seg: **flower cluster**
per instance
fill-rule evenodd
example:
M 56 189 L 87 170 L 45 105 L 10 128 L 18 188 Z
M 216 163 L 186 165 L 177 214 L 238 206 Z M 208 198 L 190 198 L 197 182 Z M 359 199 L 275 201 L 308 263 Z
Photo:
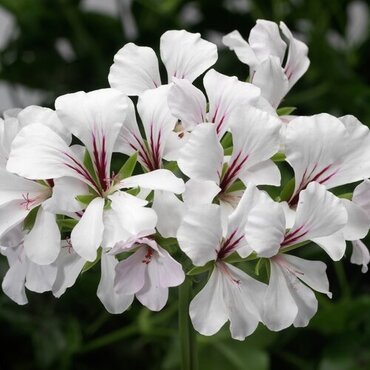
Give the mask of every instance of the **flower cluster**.
M 345 255 L 347 241 L 352 241 L 353 249 L 351 262 L 361 265 L 365 273 L 370 259 L 368 249 L 360 240 L 366 236 L 370 225 L 370 131 L 353 116 L 336 117 L 324 113 L 307 117 L 291 115 L 292 109 L 279 107 L 283 98 L 309 67 L 308 46 L 295 38 L 286 25 L 259 19 L 246 42 L 236 30 L 222 40 L 249 69 L 248 83 L 210 69 L 218 59 L 217 46 L 187 31 L 167 31 L 160 39 L 160 56 L 167 72 L 165 82 L 160 76 L 158 60 L 152 49 L 128 43 L 116 54 L 108 78 L 111 88 L 63 95 L 55 100 L 55 110 L 35 106 L 7 111 L 0 123 L 0 246 L 10 265 L 2 283 L 3 291 L 18 304 L 27 304 L 25 288 L 35 292 L 50 291 L 59 298 L 82 274 L 100 262 L 102 276 L 96 293 L 109 313 L 122 313 L 132 304 L 134 297 L 151 310 L 160 311 L 168 301 L 169 288 L 178 286 L 197 275 L 198 291 L 190 305 L 190 315 L 195 329 L 203 335 L 213 335 L 229 320 L 231 337 L 241 340 L 252 333 L 260 322 L 276 332 L 293 324 L 297 327 L 306 326 L 318 308 L 314 291 L 331 296 L 324 262 L 304 259 L 293 254 L 298 248 L 319 246 L 336 262 Z M 339 186 L 360 181 L 353 193 L 341 194 Z M 193 83 L 202 73 L 204 90 L 198 89 Z

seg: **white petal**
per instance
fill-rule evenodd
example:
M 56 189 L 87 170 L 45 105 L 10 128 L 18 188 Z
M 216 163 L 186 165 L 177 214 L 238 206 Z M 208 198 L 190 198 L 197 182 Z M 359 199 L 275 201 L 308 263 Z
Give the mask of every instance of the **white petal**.
M 154 52 L 151 48 L 138 46 L 132 43 L 128 43 L 124 47 L 120 49 L 114 57 L 114 62 L 110 69 L 108 79 L 111 87 L 116 88 L 124 93 L 128 95 L 139 95 L 143 92 L 149 89 L 155 88 L 161 85 L 160 77 L 159 73 L 158 60 Z
M 216 259 L 218 250 L 222 235 L 221 220 L 220 208 L 214 204 L 208 204 L 194 207 L 188 210 L 178 231 L 177 236 L 180 248 L 190 257 L 194 265 L 201 266 L 210 261 Z
M 103 236 L 104 227 L 103 222 L 103 217 L 104 199 L 99 197 L 92 200 L 86 209 L 82 217 L 71 233 L 71 240 L 73 248 L 80 256 L 88 261 L 95 261 L 97 254 L 97 250 L 101 244 Z
M 8 232 L 13 228 L 21 223 L 29 213 L 29 210 L 26 210 L 22 204 L 22 201 L 18 200 L 15 200 L 8 203 L 7 205 L 0 207 L 0 238 L 3 238 L 6 234 Z
M 177 120 L 171 113 L 168 106 L 167 101 L 169 90 L 169 86 L 165 85 L 152 90 L 149 90 L 140 95 L 138 102 L 137 107 L 145 132 L 147 144 L 150 149 L 152 165 L 148 166 L 150 171 L 161 167 L 161 162 L 166 142 L 170 134 L 175 127 Z
M 342 202 L 346 209 L 348 216 L 348 221 L 343 230 L 344 239 L 352 241 L 364 238 L 367 234 L 370 228 L 370 215 L 367 214 L 363 208 L 362 208 L 354 202 L 347 199 L 341 199 Z
M 55 103 L 58 116 L 64 125 L 78 138 L 86 145 L 96 169 L 100 181 L 103 185 L 105 180 L 110 177 L 110 162 L 115 142 L 123 124 L 125 117 L 128 104 L 126 96 L 117 90 L 113 89 L 101 89 L 86 93 L 81 91 L 76 93 L 68 94 L 58 97 Z
M 56 215 L 47 211 L 41 207 L 38 211 L 34 225 L 30 231 L 24 238 L 24 246 L 26 255 L 31 261 L 40 265 L 47 265 L 55 261 L 59 253 L 60 249 L 61 236 L 59 228 L 56 222 Z
M 366 179 L 360 184 L 356 187 L 353 193 L 352 200 L 353 202 L 357 204 L 370 216 L 370 181 Z
M 166 238 L 172 237 L 176 237 L 177 231 L 181 223 L 185 209 L 185 205 L 177 196 L 172 193 L 163 191 L 156 191 L 154 197 L 153 206 L 152 206 L 158 217 L 157 228 L 161 235 Z
M 178 162 L 179 167 L 184 174 L 193 179 L 202 180 L 210 180 L 218 183 L 221 174 L 223 158 L 223 150 L 216 133 L 215 125 L 210 123 L 202 123 L 195 128 L 189 136 L 188 140 L 181 150 Z
M 153 232 L 157 222 L 157 217 L 154 210 L 143 206 L 147 203 L 138 198 L 123 192 L 115 192 L 113 195 L 109 196 L 111 203 L 111 210 L 105 211 L 104 220 L 105 229 L 104 232 L 104 247 L 109 248 L 113 247 L 116 243 L 127 240 L 128 236 L 137 235 L 144 232 L 148 233 Z
M 174 30 L 165 32 L 161 37 L 160 42 L 160 50 L 161 58 L 167 70 L 168 78 L 168 82 L 172 82 L 172 77 L 176 77 L 182 79 L 186 79 L 192 82 L 200 75 L 210 67 L 217 61 L 217 49 L 216 45 L 201 38 L 200 33 L 190 33 L 184 30 Z
M 287 60 L 285 66 L 285 73 L 288 77 L 290 88 L 294 85 L 297 81 L 307 70 L 309 66 L 310 62 L 307 56 L 308 52 L 308 47 L 301 41 L 294 38 L 291 32 L 285 24 L 284 22 L 280 22 L 280 28 L 285 36 L 289 41 L 289 50 Z
M 189 308 L 189 313 L 194 327 L 200 334 L 209 336 L 218 332 L 228 319 L 228 313 L 224 298 L 222 273 L 215 267 L 210 278 L 204 287 L 194 298 L 191 302 Z
M 350 262 L 358 265 L 362 265 L 362 270 L 361 268 L 362 273 L 366 273 L 368 270 L 368 265 L 370 262 L 370 253 L 368 249 L 364 243 L 359 240 L 357 241 L 353 241 L 352 244 L 353 247 Z
M 12 146 L 12 150 L 7 165 L 7 170 L 16 173 L 21 176 L 31 179 L 39 180 L 40 179 L 52 179 L 67 176 L 74 177 L 86 182 L 89 186 L 94 186 L 94 183 L 82 164 L 79 159 L 67 145 L 63 139 L 52 130 L 46 126 L 41 124 L 33 124 L 22 129 L 14 140 Z
M 14 263 L 9 269 L 5 275 L 2 284 L 2 288 L 5 294 L 19 305 L 24 305 L 28 303 L 28 301 L 25 292 L 25 278 L 27 270 L 27 265 L 24 260 L 19 260 Z
M 267 286 L 250 277 L 245 273 L 229 264 L 225 264 L 226 272 L 222 272 L 224 289 L 224 297 L 228 312 L 230 323 L 230 330 L 233 338 L 239 340 L 244 340 L 245 337 L 253 333 L 257 327 L 260 317 L 260 312 L 256 305 L 256 301 L 262 301 L 266 290 Z
M 38 293 L 42 293 L 47 291 L 51 291 L 57 275 L 57 268 L 55 264 L 50 265 L 46 265 L 42 266 L 29 261 L 27 270 L 25 286 L 27 289 Z
M 310 182 L 306 189 L 300 192 L 296 215 L 295 223 L 291 229 L 286 235 L 283 244 L 285 246 L 291 245 L 296 243 L 315 238 L 319 238 L 329 236 L 343 228 L 348 219 L 347 212 L 341 200 L 325 189 L 325 186 L 315 182 Z
M 18 115 L 18 117 L 21 127 L 32 124 L 40 123 L 46 125 L 54 131 L 61 137 L 63 138 L 65 142 L 69 145 L 71 142 L 72 138 L 71 134 L 63 124 L 59 120 L 55 111 L 51 109 L 43 107 L 31 105 L 22 110 Z
M 9 172 L 4 169 L 0 168 L 0 176 L 1 180 L 0 185 L 0 206 L 1 206 L 11 201 L 18 200 L 26 200 L 23 198 L 33 199 L 38 200 L 31 203 L 24 207 L 31 209 L 37 205 L 40 204 L 43 199 L 43 194 L 48 193 L 49 188 L 38 183 L 18 176 Z
M 211 181 L 191 179 L 186 182 L 185 187 L 186 187 L 185 191 L 182 195 L 184 201 L 188 207 L 196 206 L 203 204 L 210 204 L 216 196 L 221 190 L 218 185 L 215 184 L 215 182 Z
M 275 262 L 271 261 L 271 271 L 269 284 L 265 295 L 264 304 L 264 309 L 263 322 L 271 331 L 278 331 L 288 327 L 293 323 L 298 313 L 298 308 L 289 288 L 288 287 L 288 283 L 285 275 L 281 267 Z M 295 278 L 294 282 L 300 284 L 297 278 Z
M 233 138 L 233 152 L 228 164 L 228 169 L 224 175 L 222 183 L 226 183 L 230 184 L 236 178 L 240 176 L 248 182 L 247 176 L 243 173 L 253 166 L 267 160 L 278 151 L 279 145 L 279 133 L 281 126 L 280 120 L 254 107 L 241 108 L 232 115 L 231 120 L 231 130 Z
M 230 33 L 224 36 L 222 40 L 223 42 L 229 49 L 234 51 L 238 58 L 241 62 L 246 64 L 253 68 L 259 63 L 259 60 L 255 54 L 254 50 L 250 46 L 244 38 L 240 35 L 239 31 L 235 30 Z
M 281 61 L 276 57 L 271 56 L 258 65 L 252 79 L 252 82 L 261 89 L 261 95 L 276 109 L 279 105 L 284 96 L 286 95 L 289 90 L 289 82 L 287 77 L 284 72 L 283 68 L 281 66 Z
M 303 259 L 292 255 L 284 254 L 281 258 L 285 259 L 297 272 L 297 277 L 304 282 L 309 286 L 316 291 L 326 294 L 331 299 L 331 294 L 329 288 L 329 283 L 326 272 L 327 267 L 324 262 L 318 261 L 312 261 Z
M 249 210 L 244 210 L 247 214 L 247 221 L 245 227 L 245 231 L 246 239 L 249 245 L 259 256 L 266 257 L 274 256 L 278 252 L 285 233 L 285 217 L 283 209 L 279 203 L 273 201 L 268 194 L 255 188 L 251 194 L 253 203 Z
M 54 213 L 79 212 L 84 208 L 84 205 L 77 200 L 76 197 L 81 195 L 85 195 L 89 194 L 88 188 L 86 184 L 78 179 L 70 177 L 62 177 L 54 180 L 54 185 L 52 189 L 52 197 L 43 203 L 43 207 L 47 210 Z
M 57 265 L 58 269 L 57 275 L 54 284 L 52 288 L 53 295 L 58 298 L 65 293 L 66 289 L 74 285 L 80 273 L 86 262 L 86 261 L 77 254 L 72 248 L 66 245 L 61 248 L 60 253 L 55 263 Z
M 120 182 L 120 188 L 132 188 L 139 187 L 154 190 L 160 190 L 169 191 L 177 194 L 181 194 L 185 190 L 185 186 L 183 180 L 177 177 L 171 172 L 165 169 L 160 169 L 143 174 L 137 175 L 127 178 Z
M 140 132 L 138 124 L 136 118 L 136 114 L 135 107 L 131 99 L 126 99 L 127 105 L 126 115 L 118 137 L 115 143 L 114 151 L 123 153 L 127 155 L 131 155 L 137 152 L 140 154 L 145 146 L 144 141 Z
M 320 246 L 330 257 L 333 261 L 338 261 L 344 256 L 346 248 L 346 242 L 342 230 L 325 237 L 316 238 L 312 238 L 312 241 Z
M 206 99 L 202 91 L 198 89 L 187 80 L 183 79 L 173 78 L 173 83 L 170 89 L 168 97 L 168 104 L 172 114 L 174 116 L 181 121 L 181 123 L 186 130 L 192 129 L 194 127 L 198 124 L 206 121 Z
M 280 35 L 279 29 L 276 23 L 270 21 L 258 19 L 256 23 L 256 26 L 252 28 L 248 41 L 253 50 L 260 61 L 264 60 L 270 56 L 277 57 L 282 64 L 286 48 L 286 44 L 282 39 Z
M 102 253 L 101 262 L 101 277 L 97 291 L 97 295 L 100 300 L 108 312 L 114 314 L 119 314 L 125 311 L 131 304 L 133 300 L 133 295 L 119 294 L 114 289 L 114 284 L 115 268 L 118 262 L 114 256 L 109 255 L 105 253 Z
M 214 123 L 216 127 L 216 131 L 220 138 L 221 138 L 228 129 L 230 124 L 229 121 L 230 117 L 234 111 L 242 105 L 247 105 L 256 104 L 260 94 L 260 90 L 255 86 L 249 83 L 239 81 L 235 76 L 232 77 L 224 75 L 212 69 L 213 70 L 208 71 L 204 77 L 204 86 L 208 96 L 209 104 L 208 121 Z
M 240 177 L 243 182 L 246 183 L 250 182 L 256 185 L 267 185 L 280 186 L 281 180 L 281 174 L 279 169 L 277 165 L 271 160 L 267 160 L 258 163 L 245 171 Z
M 135 295 L 140 302 L 142 304 L 152 311 L 160 311 L 164 307 L 167 302 L 168 298 L 168 288 L 163 288 L 159 286 L 156 274 L 157 271 L 152 271 L 147 278 L 144 287 Z

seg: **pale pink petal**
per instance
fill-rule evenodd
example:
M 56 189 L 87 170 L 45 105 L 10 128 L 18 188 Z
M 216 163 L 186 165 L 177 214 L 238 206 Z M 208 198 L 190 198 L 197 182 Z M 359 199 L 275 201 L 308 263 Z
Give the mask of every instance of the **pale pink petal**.
M 116 265 L 115 271 L 116 273 L 114 283 L 115 289 L 118 293 L 122 294 L 131 295 L 136 293 L 142 289 L 145 283 L 146 273 L 148 266 L 145 257 L 149 250 L 151 250 L 150 247 L 140 247 L 135 253 L 121 261 Z
M 215 63 L 218 57 L 216 45 L 201 38 L 200 33 L 191 33 L 184 30 L 172 30 L 166 32 L 161 36 L 160 43 L 160 50 L 161 58 L 166 68 L 168 76 L 168 82 L 172 82 L 172 77 L 176 77 L 182 79 L 186 79 L 192 82 Z
M 104 199 L 99 197 L 92 200 L 89 204 L 80 220 L 71 233 L 71 240 L 73 248 L 80 256 L 88 261 L 95 261 L 97 254 L 97 250 L 101 244 L 103 236 L 104 227 L 103 220 Z
M 149 269 L 158 269 L 158 285 L 163 288 L 175 287 L 183 283 L 185 276 L 183 269 L 181 264 L 176 261 L 164 248 L 158 247 L 159 252 L 154 259 L 149 265 Z
M 114 57 L 114 62 L 110 69 L 108 78 L 110 86 L 119 90 L 128 95 L 139 95 L 149 89 L 155 88 L 161 85 L 161 82 L 159 72 L 158 60 L 154 52 L 151 48 L 138 46 L 132 43 L 128 43 L 124 47 L 120 49 Z

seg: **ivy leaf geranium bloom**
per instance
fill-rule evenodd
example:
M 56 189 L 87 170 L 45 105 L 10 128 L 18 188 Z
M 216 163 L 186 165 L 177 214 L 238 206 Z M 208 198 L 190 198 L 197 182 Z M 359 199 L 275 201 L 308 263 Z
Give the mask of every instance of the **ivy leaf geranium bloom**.
M 190 315 L 195 329 L 204 335 L 214 335 L 229 319 L 231 335 L 234 339 L 243 340 L 247 336 L 254 332 L 261 318 L 263 297 L 266 289 L 266 285 L 254 279 L 241 270 L 226 262 L 225 259 L 236 251 L 243 257 L 247 257 L 252 252 L 247 244 L 245 228 L 248 210 L 254 206 L 253 187 L 248 187 L 234 212 L 228 218 L 227 226 L 223 232 L 222 219 L 220 206 L 213 204 L 209 204 L 196 207 L 191 207 L 185 215 L 178 231 L 177 236 L 180 247 L 191 259 L 195 266 L 202 266 L 211 261 L 215 263 L 211 276 L 205 286 L 192 301 L 190 305 Z
M 81 157 L 54 132 L 45 126 L 37 124 L 30 125 L 22 129 L 14 141 L 7 165 L 7 169 L 27 178 L 36 180 L 44 178 L 58 179 L 63 178 L 65 192 L 74 194 L 75 181 L 86 184 L 90 190 L 91 200 L 77 225 L 72 231 L 71 238 L 73 248 L 82 257 L 89 261 L 95 260 L 97 250 L 105 238 L 105 244 L 113 246 L 117 242 L 144 229 L 153 230 L 157 219 L 154 210 L 144 207 L 148 202 L 118 190 L 122 188 L 140 187 L 152 189 L 158 189 L 180 193 L 184 190 L 183 181 L 165 169 L 120 180 L 110 174 L 110 165 L 114 145 L 123 123 L 127 107 L 126 97 L 116 89 L 103 89 L 88 93 L 80 92 L 65 95 L 57 99 L 56 104 L 57 114 L 68 130 L 83 142 L 90 157 L 93 169 L 87 168 Z M 104 217 L 106 204 L 110 204 L 109 211 L 122 222 L 112 222 L 111 218 Z M 124 225 L 114 231 L 104 232 L 108 223 L 110 225 Z M 61 199 L 56 199 L 55 203 L 59 204 L 63 203 Z M 55 196 L 63 195 L 63 191 L 59 191 Z
M 168 77 L 168 83 L 171 83 L 173 77 L 193 81 L 216 62 L 218 57 L 216 45 L 201 38 L 199 33 L 191 33 L 184 30 L 173 30 L 165 32 L 161 37 L 160 42 L 160 50 L 161 58 L 166 68 Z M 149 89 L 157 88 L 161 83 L 158 60 L 152 48 L 139 46 L 132 43 L 128 43 L 114 56 L 114 63 L 111 67 L 108 79 L 111 86 L 130 96 L 135 95 L 139 95 Z
M 310 63 L 307 55 L 308 51 L 308 47 L 302 42 L 293 37 L 292 33 L 284 23 L 280 21 L 280 29 L 285 38 L 289 41 L 287 45 L 280 35 L 278 24 L 265 20 L 257 20 L 256 25 L 251 31 L 248 42 L 244 40 L 238 31 L 234 31 L 223 37 L 223 43 L 235 52 L 240 61 L 248 65 L 250 70 L 250 81 L 261 89 L 262 96 L 266 98 L 275 109 L 279 106 L 280 102 L 298 80 L 307 70 Z M 287 46 L 289 51 L 285 57 Z

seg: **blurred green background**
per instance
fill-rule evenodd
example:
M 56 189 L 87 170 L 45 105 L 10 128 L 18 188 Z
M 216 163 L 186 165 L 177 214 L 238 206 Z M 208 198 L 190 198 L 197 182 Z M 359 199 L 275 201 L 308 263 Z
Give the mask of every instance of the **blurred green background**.
M 0 0 L 0 110 L 32 104 L 51 106 L 58 95 L 79 90 L 90 90 L 107 86 L 107 74 L 116 51 L 129 41 L 158 49 L 160 36 L 165 30 L 182 28 L 201 33 L 203 37 L 218 44 L 225 33 L 238 29 L 246 38 L 258 17 L 283 22 L 310 46 L 311 67 L 281 105 L 298 107 L 297 114 L 313 114 L 325 111 L 337 115 L 354 114 L 364 123 L 370 124 L 370 45 L 369 6 L 363 1 L 282 0 L 278 1 L 227 0 L 223 1 L 209 0 L 188 1 L 180 0 Z M 95 295 L 100 273 L 98 265 L 78 279 L 77 284 L 58 300 L 47 294 L 39 295 L 28 293 L 30 303 L 24 307 L 18 306 L 0 293 L 0 369 L 130 369 L 172 370 L 179 369 L 179 346 L 177 326 L 177 291 L 171 290 L 170 304 L 160 313 L 151 313 L 136 302 L 128 312 L 118 316 L 108 315 Z M 322 259 L 327 263 L 334 299 L 319 296 L 320 310 L 308 327 L 301 329 L 290 328 L 280 333 L 269 332 L 262 327 L 244 342 L 230 341 L 227 327 L 214 337 L 198 337 L 201 370 L 279 370 L 284 369 L 355 370 L 370 369 L 370 296 L 369 275 L 361 274 L 360 267 L 349 264 L 349 254 L 342 262 L 334 264 L 316 246 L 303 250 L 305 257 Z M 221 72 L 246 79 L 248 69 L 229 51 L 220 48 L 220 56 L 215 68 Z M 0 263 L 0 277 L 7 268 L 3 259 Z

